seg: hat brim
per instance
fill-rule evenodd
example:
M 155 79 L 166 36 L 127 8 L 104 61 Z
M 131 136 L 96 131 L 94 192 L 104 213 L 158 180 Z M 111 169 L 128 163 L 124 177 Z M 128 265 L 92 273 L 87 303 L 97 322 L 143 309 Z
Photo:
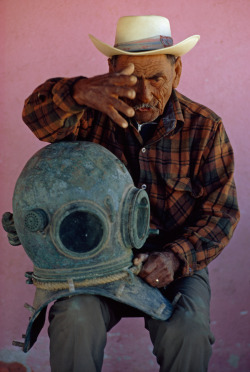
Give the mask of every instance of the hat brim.
M 170 54 L 176 56 L 176 57 L 184 55 L 188 52 L 196 45 L 200 38 L 200 35 L 194 35 L 173 46 L 160 49 L 146 51 L 140 52 L 130 52 L 119 49 L 102 42 L 93 36 L 94 35 L 89 34 L 89 37 L 96 48 L 103 54 L 108 57 L 111 57 L 115 55 L 125 55 L 138 56 L 149 55 Z

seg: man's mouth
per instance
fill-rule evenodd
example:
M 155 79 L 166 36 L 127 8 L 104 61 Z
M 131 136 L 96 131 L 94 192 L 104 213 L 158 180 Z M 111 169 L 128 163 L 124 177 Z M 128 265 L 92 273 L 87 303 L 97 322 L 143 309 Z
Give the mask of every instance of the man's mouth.
M 146 112 L 151 110 L 152 108 L 153 110 L 153 106 L 152 106 L 148 104 L 140 104 L 138 105 L 137 105 L 133 107 L 135 111 Z

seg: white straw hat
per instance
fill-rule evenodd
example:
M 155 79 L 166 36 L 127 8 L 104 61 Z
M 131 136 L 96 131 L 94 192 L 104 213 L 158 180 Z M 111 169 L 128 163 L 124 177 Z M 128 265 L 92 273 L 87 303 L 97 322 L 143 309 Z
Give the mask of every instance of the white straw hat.
M 115 43 L 114 47 L 111 46 L 99 40 L 92 35 L 88 35 L 96 48 L 107 57 L 111 57 L 115 55 L 145 55 L 168 54 L 179 56 L 184 55 L 192 49 L 200 39 L 200 35 L 194 35 L 173 46 L 173 40 L 171 34 L 170 24 L 167 18 L 160 16 L 148 15 L 150 16 L 127 16 L 119 18 L 117 25 Z

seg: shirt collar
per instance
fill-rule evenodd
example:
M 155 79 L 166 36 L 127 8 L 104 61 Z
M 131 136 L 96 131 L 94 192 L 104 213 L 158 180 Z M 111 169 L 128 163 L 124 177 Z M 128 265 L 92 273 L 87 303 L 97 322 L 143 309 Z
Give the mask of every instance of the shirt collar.
M 155 120 L 152 124 L 158 124 L 154 134 L 154 140 L 156 136 L 157 138 L 162 137 L 170 133 L 173 135 L 180 131 L 184 124 L 184 118 L 182 112 L 180 103 L 175 90 L 173 89 L 171 95 L 162 115 Z M 137 125 L 134 118 L 130 119 L 127 118 L 134 127 L 137 128 Z
M 166 131 L 166 135 L 167 134 L 171 132 L 173 131 L 175 132 L 173 134 L 177 133 L 183 126 L 184 122 L 184 120 L 181 108 L 180 103 L 175 90 L 173 90 L 169 100 L 160 119 L 160 122 L 162 119 L 162 122 Z
M 154 142 L 167 135 L 173 136 L 181 130 L 184 124 L 184 120 L 182 112 L 180 103 L 175 90 L 173 90 L 171 95 L 162 115 L 157 119 L 158 124 L 154 133 L 153 138 L 151 138 L 150 142 Z

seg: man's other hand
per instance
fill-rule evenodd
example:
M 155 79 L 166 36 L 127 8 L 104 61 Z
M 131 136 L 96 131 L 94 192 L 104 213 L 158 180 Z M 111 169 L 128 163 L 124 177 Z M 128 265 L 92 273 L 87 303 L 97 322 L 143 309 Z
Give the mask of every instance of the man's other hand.
M 97 110 L 106 114 L 116 123 L 125 129 L 128 125 L 126 120 L 118 113 L 121 113 L 128 117 L 133 117 L 135 113 L 134 109 L 126 104 L 120 97 L 126 97 L 130 99 L 135 99 L 136 93 L 133 87 L 137 83 L 137 78 L 132 75 L 134 71 L 134 66 L 131 62 L 125 69 L 118 73 L 110 73 L 85 79 L 81 79 L 75 83 L 73 90 L 73 97 L 78 104 L 87 106 Z
M 170 252 L 155 252 L 148 254 L 142 253 L 137 255 L 134 259 L 134 265 L 138 265 L 143 264 L 139 274 L 137 274 L 149 284 L 154 287 L 161 288 L 171 283 L 174 279 L 174 273 L 178 270 L 180 266 L 180 262 L 173 252 L 169 251 Z

